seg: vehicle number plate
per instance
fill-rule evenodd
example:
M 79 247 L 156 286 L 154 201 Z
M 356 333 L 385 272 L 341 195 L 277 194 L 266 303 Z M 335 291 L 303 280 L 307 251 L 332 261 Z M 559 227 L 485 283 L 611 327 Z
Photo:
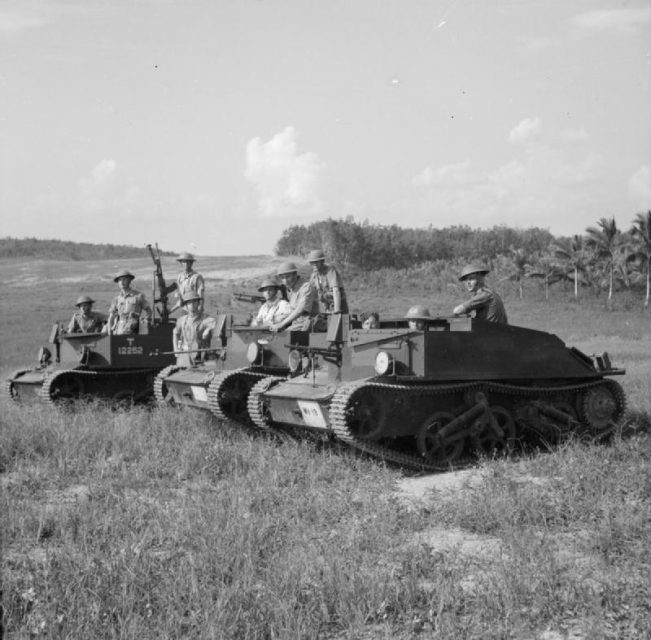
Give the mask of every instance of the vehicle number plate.
M 208 402 L 207 391 L 205 388 L 198 386 L 191 386 L 193 396 L 196 401 Z
M 323 413 L 319 404 L 315 402 L 301 401 L 297 401 L 302 414 L 303 419 L 308 426 L 325 429 L 327 426 Z

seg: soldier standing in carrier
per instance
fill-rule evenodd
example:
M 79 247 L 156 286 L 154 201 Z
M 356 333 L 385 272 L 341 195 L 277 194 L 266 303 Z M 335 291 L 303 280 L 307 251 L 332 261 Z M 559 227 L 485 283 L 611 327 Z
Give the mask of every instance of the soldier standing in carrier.
M 297 266 L 292 262 L 280 264 L 277 274 L 281 281 L 286 287 L 289 300 L 290 313 L 283 319 L 271 325 L 270 330 L 276 332 L 286 329 L 301 331 L 306 331 L 313 327 L 318 322 L 319 304 L 316 290 L 310 281 L 306 281 L 298 275 Z
M 493 322 L 508 324 L 507 316 L 504 305 L 499 295 L 485 286 L 485 276 L 490 270 L 482 265 L 470 264 L 463 269 L 459 280 L 465 282 L 467 290 L 473 295 L 469 300 L 455 307 L 453 311 L 454 315 L 458 316 L 475 311 L 475 317 Z
M 280 293 L 281 289 L 281 285 L 273 278 L 265 278 L 258 289 L 265 297 L 265 301 L 260 308 L 257 315 L 251 322 L 251 326 L 256 327 L 268 327 L 283 320 L 291 311 L 289 303 L 281 297 Z
M 311 265 L 313 270 L 310 280 L 317 292 L 321 310 L 329 314 L 348 313 L 348 307 L 342 279 L 335 267 L 330 265 L 325 265 L 325 256 L 323 250 L 314 250 L 309 253 L 307 260 Z
M 183 270 L 178 274 L 176 283 L 171 284 L 168 291 L 177 290 L 177 302 L 170 312 L 184 306 L 184 299 L 192 293 L 198 294 L 200 299 L 200 309 L 203 313 L 204 303 L 205 282 L 202 275 L 193 269 L 193 265 L 196 260 L 194 256 L 190 253 L 184 252 L 178 256 L 177 261 L 183 265 Z
M 106 319 L 104 315 L 92 310 L 92 306 L 95 301 L 88 296 L 79 296 L 75 305 L 78 309 L 73 315 L 70 321 L 67 329 L 68 333 L 92 333 L 101 332 L 104 323 Z
M 201 308 L 202 300 L 198 293 L 190 292 L 183 302 L 186 314 L 177 319 L 173 334 L 175 352 L 196 352 L 210 347 L 212 333 L 216 326 L 216 320 L 204 314 Z M 198 359 L 191 356 L 191 360 L 202 359 L 199 354 Z
M 107 328 L 108 332 L 117 335 L 134 334 L 139 332 L 141 315 L 145 316 L 145 322 L 149 324 L 152 317 L 152 310 L 145 296 L 141 293 L 131 288 L 132 280 L 136 277 L 126 270 L 121 270 L 113 280 L 120 286 L 120 292 L 113 300 L 109 309 Z

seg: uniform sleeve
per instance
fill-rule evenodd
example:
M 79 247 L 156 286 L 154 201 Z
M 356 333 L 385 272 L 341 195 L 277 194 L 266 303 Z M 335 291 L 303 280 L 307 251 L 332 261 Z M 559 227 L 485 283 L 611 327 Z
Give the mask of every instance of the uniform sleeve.
M 316 290 L 311 282 L 306 282 L 299 289 L 294 310 L 298 310 L 302 313 L 306 312 L 310 313 L 315 301 L 316 294 Z
M 68 333 L 75 333 L 76 331 L 76 314 L 73 314 L 73 315 L 68 325 L 67 330 Z
M 478 292 L 469 300 L 463 304 L 466 313 L 467 312 L 481 308 L 487 305 L 491 301 L 492 297 L 492 292 L 484 290 Z
M 140 301 L 141 311 L 147 318 L 151 318 L 152 314 L 152 309 L 147 299 L 144 294 L 140 293 Z
M 197 274 L 196 283 L 196 291 L 200 296 L 202 298 L 204 297 L 205 285 L 204 279 L 202 275 L 201 274 Z
M 284 300 L 280 300 L 277 307 L 272 320 L 273 323 L 277 323 L 281 321 L 287 317 L 291 313 L 291 308 L 288 302 Z
M 341 276 L 335 268 L 328 269 L 326 276 L 329 289 L 336 288 L 343 288 L 343 282 Z
M 118 299 L 116 296 L 112 301 L 110 306 L 109 309 L 109 315 L 112 315 L 117 314 L 118 310 Z

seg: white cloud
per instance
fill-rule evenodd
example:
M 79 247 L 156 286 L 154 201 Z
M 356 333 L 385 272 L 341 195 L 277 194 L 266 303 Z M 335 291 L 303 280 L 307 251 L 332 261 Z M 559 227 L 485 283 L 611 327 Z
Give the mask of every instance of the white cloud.
M 526 118 L 524 119 L 510 131 L 508 139 L 511 144 L 521 144 L 526 142 L 540 133 L 542 125 L 542 123 L 539 117 L 532 118 Z
M 628 192 L 631 199 L 637 208 L 647 210 L 651 210 L 651 165 L 643 165 L 631 175 L 628 181 Z
M 411 207 L 416 217 L 426 215 L 428 220 L 440 225 L 465 224 L 472 226 L 491 226 L 496 224 L 554 227 L 557 233 L 565 233 L 576 227 L 575 211 L 588 211 L 594 216 L 594 202 L 603 199 L 603 192 L 607 187 L 603 178 L 604 164 L 598 156 L 588 154 L 577 158 L 568 156 L 565 149 L 539 144 L 530 147 L 522 158 L 513 159 L 493 169 L 474 166 L 467 162 L 436 167 L 428 167 L 413 178 L 412 184 L 419 187 L 417 204 Z
M 114 200 L 114 191 L 117 168 L 116 162 L 111 159 L 102 159 L 92 170 L 89 176 L 81 179 L 79 183 L 79 196 L 80 206 L 83 212 L 90 213 L 96 213 L 105 210 Z
M 272 217 L 295 215 L 319 215 L 324 209 L 319 194 L 324 166 L 316 154 L 309 152 L 298 154 L 295 129 L 291 125 L 264 144 L 258 137 L 247 143 L 245 176 L 254 186 L 258 192 L 260 212 L 265 216 Z
M 470 171 L 470 161 L 467 160 L 461 163 L 445 165 L 436 169 L 432 169 L 431 167 L 427 167 L 412 179 L 412 184 L 416 186 L 425 186 L 441 184 L 461 184 L 467 182 Z
M 651 7 L 640 7 L 638 8 L 599 10 L 595 10 L 582 13 L 573 17 L 570 21 L 573 26 L 586 33 L 604 32 L 607 31 L 625 34 L 629 34 L 638 30 L 651 23 Z

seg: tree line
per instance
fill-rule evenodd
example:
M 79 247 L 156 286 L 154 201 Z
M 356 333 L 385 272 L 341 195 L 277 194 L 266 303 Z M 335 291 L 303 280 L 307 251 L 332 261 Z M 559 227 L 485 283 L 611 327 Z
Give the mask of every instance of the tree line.
M 80 243 L 53 239 L 19 238 L 5 237 L 0 239 L 0 258 L 30 258 L 64 260 L 94 260 L 145 257 L 149 255 L 148 250 L 144 247 L 138 247 L 127 245 Z M 163 255 L 176 255 L 171 252 L 162 252 Z
M 385 268 L 403 269 L 426 263 L 464 262 L 480 260 L 488 264 L 500 277 L 516 282 L 521 298 L 526 277 L 543 280 L 547 298 L 551 286 L 562 281 L 573 283 L 575 297 L 579 297 L 580 286 L 608 292 L 607 302 L 611 304 L 614 290 L 644 287 L 646 291 L 644 306 L 648 308 L 651 291 L 651 211 L 636 214 L 629 229 L 620 229 L 614 218 L 601 218 L 583 233 L 568 237 L 555 237 L 547 230 L 538 228 L 516 229 L 505 226 L 496 226 L 486 230 L 455 226 L 439 229 L 430 226 L 425 229 L 407 229 L 394 225 L 374 225 L 356 222 L 350 217 L 339 220 L 329 219 L 308 225 L 293 225 L 283 231 L 275 249 L 277 255 L 306 255 L 314 248 L 321 247 L 330 261 L 345 270 L 371 271 Z

